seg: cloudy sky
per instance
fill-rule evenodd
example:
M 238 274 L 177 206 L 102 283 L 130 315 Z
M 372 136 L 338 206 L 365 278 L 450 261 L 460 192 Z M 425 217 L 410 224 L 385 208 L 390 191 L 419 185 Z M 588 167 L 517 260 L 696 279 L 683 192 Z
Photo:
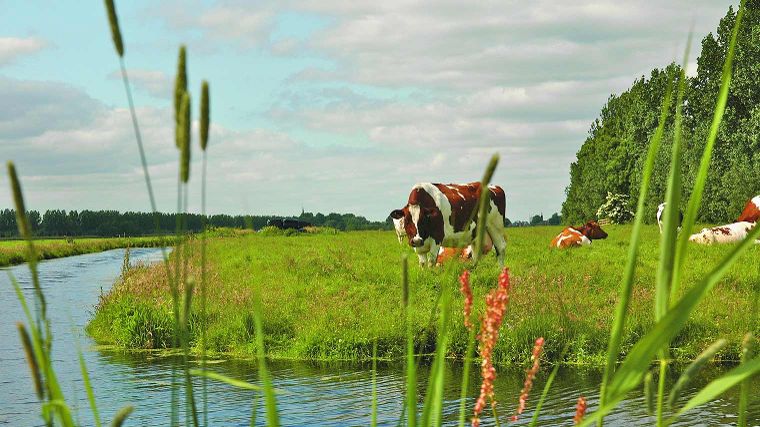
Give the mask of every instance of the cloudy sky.
M 353 212 L 379 221 L 404 204 L 411 185 L 420 181 L 467 182 L 479 179 L 490 154 L 499 153 L 502 159 L 494 181 L 506 189 L 510 219 L 525 219 L 532 213 L 560 211 L 573 159 L 606 98 L 627 88 L 635 78 L 680 57 L 691 24 L 696 37 L 692 59 L 698 54 L 701 37 L 714 29 L 732 1 L 714 0 L 642 1 L 481 1 L 477 2 L 355 1 L 117 1 L 126 55 L 160 210 L 171 211 L 176 205 L 177 152 L 174 147 L 171 100 L 178 44 L 188 45 L 189 86 L 197 102 L 202 78 L 211 82 L 212 131 L 209 149 L 209 213 L 297 214 L 301 211 Z M 111 38 L 102 2 L 0 0 L 0 159 L 16 161 L 30 208 L 150 210 Z M 194 151 L 190 210 L 200 210 L 199 150 Z M 0 179 L 0 207 L 11 207 L 5 171 Z

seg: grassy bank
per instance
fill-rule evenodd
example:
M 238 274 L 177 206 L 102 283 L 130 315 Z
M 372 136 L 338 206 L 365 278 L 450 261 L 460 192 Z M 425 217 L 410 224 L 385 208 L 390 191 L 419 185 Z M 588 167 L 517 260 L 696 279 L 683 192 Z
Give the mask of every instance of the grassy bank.
M 378 338 L 379 355 L 398 359 L 404 355 L 405 329 L 402 320 L 400 254 L 412 252 L 400 246 L 392 232 L 354 232 L 334 235 L 262 236 L 217 237 L 209 240 L 208 335 L 210 350 L 251 356 L 255 353 L 252 309 L 256 287 L 262 288 L 267 353 L 274 358 L 357 359 L 371 357 L 373 336 Z M 494 356 L 499 363 L 524 362 L 536 336 L 547 338 L 547 353 L 556 353 L 569 342 L 569 363 L 602 364 L 626 256 L 630 226 L 608 226 L 609 239 L 594 242 L 591 247 L 562 251 L 548 249 L 548 243 L 561 227 L 509 228 L 507 264 L 513 274 L 510 306 Z M 134 268 L 103 298 L 88 329 L 98 342 L 133 348 L 161 348 L 172 342 L 171 301 L 162 266 Z M 760 286 L 760 246 L 750 249 L 699 307 L 683 332 L 674 340 L 672 356 L 679 360 L 691 359 L 720 336 L 731 340 L 719 358 L 738 361 L 739 343 L 746 330 L 758 330 L 757 320 L 749 317 Z M 441 286 L 457 289 L 457 275 L 467 264 L 455 265 L 452 270 L 420 268 L 410 264 L 411 300 L 417 351 L 424 354 L 434 350 L 435 322 L 431 322 L 431 313 Z M 652 302 L 658 253 L 659 233 L 655 225 L 644 228 L 639 266 L 623 346 L 623 355 L 653 324 Z M 726 253 L 731 246 L 698 247 L 693 248 L 685 273 L 684 292 Z M 491 254 L 471 273 L 476 313 L 482 311 L 484 295 L 495 286 L 499 267 Z M 452 355 L 462 355 L 466 346 L 466 331 L 459 320 L 452 327 Z M 190 260 L 190 274 L 200 278 L 199 256 Z M 462 298 L 457 291 L 456 316 L 461 319 Z
M 51 239 L 43 239 L 35 240 L 35 247 L 40 259 L 51 259 L 96 252 L 127 247 L 155 247 L 171 245 L 170 238 L 157 236 L 155 237 L 113 238 Z M 27 243 L 23 240 L 6 240 L 0 242 L 0 267 L 14 265 L 26 262 L 26 252 Z

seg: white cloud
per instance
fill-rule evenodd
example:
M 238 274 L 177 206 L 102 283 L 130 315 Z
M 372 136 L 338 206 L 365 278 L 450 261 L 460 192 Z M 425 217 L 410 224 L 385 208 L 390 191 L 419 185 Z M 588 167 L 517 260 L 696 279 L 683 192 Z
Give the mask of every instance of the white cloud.
M 13 62 L 18 58 L 25 55 L 29 55 L 40 51 L 47 47 L 48 43 L 44 40 L 34 37 L 25 38 L 11 37 L 0 37 L 0 66 L 9 64 Z
M 165 99 L 173 99 L 174 87 L 174 83 L 173 78 L 169 77 L 166 73 L 157 70 L 135 69 L 129 69 L 128 72 L 129 79 L 133 86 L 136 90 L 147 94 L 156 98 Z M 122 78 L 120 69 L 109 74 L 109 79 L 121 80 Z

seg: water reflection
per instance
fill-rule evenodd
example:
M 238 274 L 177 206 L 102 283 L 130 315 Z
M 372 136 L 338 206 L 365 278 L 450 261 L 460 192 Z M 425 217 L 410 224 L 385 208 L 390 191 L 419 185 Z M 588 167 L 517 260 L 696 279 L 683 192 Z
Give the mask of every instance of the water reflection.
M 40 264 L 40 274 L 49 303 L 54 335 L 54 361 L 59 380 L 82 426 L 93 424 L 77 361 L 77 342 L 83 347 L 101 415 L 107 421 L 125 404 L 134 404 L 136 409 L 130 418 L 131 425 L 169 425 L 172 384 L 182 396 L 181 384 L 173 382 L 173 373 L 179 372 L 180 357 L 158 357 L 153 353 L 96 349 L 82 331 L 101 292 L 110 287 L 121 266 L 123 249 L 49 261 Z M 278 397 L 278 407 L 283 425 L 369 425 L 371 409 L 371 368 L 369 364 L 290 361 L 272 361 L 270 367 L 276 389 L 283 391 Z M 14 325 L 23 315 L 6 275 L 0 275 L 0 424 L 17 426 L 40 425 L 39 410 Z M 589 399 L 589 410 L 595 409 L 600 372 L 592 369 L 563 368 L 557 377 L 542 411 L 539 425 L 571 425 L 576 401 L 581 393 Z M 208 419 L 210 425 L 248 425 L 253 404 L 253 392 L 238 389 L 219 382 L 208 381 Z M 378 420 L 380 425 L 397 425 L 403 409 L 405 380 L 403 363 L 380 363 L 378 367 Z M 735 390 L 701 410 L 690 413 L 688 419 L 676 425 L 695 426 L 735 425 L 738 396 Z M 503 417 L 512 416 L 524 375 L 521 370 L 500 368 L 495 389 Z M 646 413 L 644 401 L 639 392 L 627 400 L 611 414 L 606 425 L 651 425 L 653 420 Z M 446 366 L 444 418 L 446 425 L 457 425 L 462 364 L 453 362 Z M 249 360 L 221 360 L 211 362 L 208 369 L 251 382 L 257 382 L 256 363 Z M 133 249 L 130 256 L 134 262 L 160 259 L 160 252 L 155 249 Z M 11 268 L 30 297 L 32 291 L 26 267 L 19 266 Z M 472 408 L 479 385 L 477 366 L 473 366 L 468 406 Z M 548 372 L 544 369 L 537 379 L 529 407 L 535 405 Z M 754 397 L 751 407 L 750 425 L 760 425 L 760 399 Z M 710 367 L 694 386 L 701 386 L 722 372 L 720 367 Z M 419 368 L 419 396 L 423 395 L 428 373 L 426 366 Z M 257 425 L 265 424 L 263 399 L 258 399 Z M 533 413 L 528 411 L 516 425 L 527 425 Z M 760 394 L 760 379 L 752 384 L 753 396 Z M 201 395 L 201 379 L 195 379 L 197 396 Z M 491 417 L 483 417 L 483 425 L 493 425 Z M 186 412 L 180 411 L 180 420 L 186 420 Z

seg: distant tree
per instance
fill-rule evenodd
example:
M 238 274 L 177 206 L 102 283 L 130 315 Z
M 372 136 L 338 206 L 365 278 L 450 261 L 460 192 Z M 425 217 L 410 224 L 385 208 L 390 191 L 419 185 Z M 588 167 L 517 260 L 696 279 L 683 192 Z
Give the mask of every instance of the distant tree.
M 530 224 L 532 226 L 539 225 L 543 225 L 544 219 L 543 221 L 543 216 L 542 214 L 540 215 L 535 215 L 531 217 Z
M 555 212 L 547 221 L 548 226 L 549 225 L 557 225 L 561 224 L 562 220 L 562 218 L 559 214 Z

